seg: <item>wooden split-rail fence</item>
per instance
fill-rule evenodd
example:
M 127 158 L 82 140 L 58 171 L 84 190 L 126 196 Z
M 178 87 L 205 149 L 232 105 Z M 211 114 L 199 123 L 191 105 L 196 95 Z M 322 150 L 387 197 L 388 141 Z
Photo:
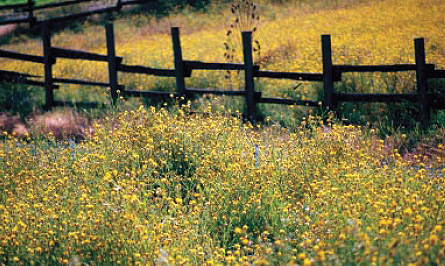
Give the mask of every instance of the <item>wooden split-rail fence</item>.
M 34 81 L 35 76 L 11 71 L 0 70 L 0 81 L 21 83 L 45 87 L 45 107 L 49 109 L 54 106 L 67 104 L 55 100 L 54 91 L 61 84 L 75 84 L 89 86 L 98 86 L 110 88 L 113 103 L 119 96 L 148 97 L 182 97 L 186 98 L 193 95 L 212 94 L 244 97 L 246 105 L 245 118 L 254 121 L 257 110 L 257 104 L 261 103 L 291 105 L 320 106 L 319 101 L 263 97 L 261 92 L 255 90 L 255 78 L 288 79 L 299 81 L 322 82 L 324 86 L 324 98 L 321 106 L 331 109 L 342 102 L 397 102 L 406 101 L 418 104 L 420 112 L 419 117 L 424 125 L 428 125 L 430 121 L 430 110 L 435 109 L 445 109 L 445 95 L 429 92 L 428 85 L 428 79 L 445 78 L 445 70 L 436 70 L 434 64 L 425 64 L 424 38 L 415 39 L 415 64 L 373 65 L 333 65 L 330 35 L 321 35 L 323 69 L 323 73 L 303 73 L 270 71 L 262 70 L 253 63 L 252 32 L 242 32 L 244 63 L 216 63 L 187 60 L 183 59 L 179 28 L 175 27 L 171 29 L 171 34 L 174 53 L 174 69 L 161 69 L 144 66 L 123 64 L 123 58 L 116 55 L 113 24 L 109 23 L 105 24 L 107 53 L 103 55 L 77 50 L 65 49 L 51 46 L 51 23 L 42 23 L 43 56 L 24 54 L 0 49 L 0 57 L 26 61 L 43 64 L 44 70 L 44 82 Z M 417 79 L 417 92 L 396 94 L 341 93 L 334 91 L 334 83 L 342 80 L 342 74 L 349 72 L 401 72 L 403 71 L 415 71 Z M 193 70 L 232 70 L 245 71 L 245 89 L 241 91 L 233 91 L 186 88 L 185 79 L 191 77 Z M 57 58 L 98 61 L 108 63 L 108 70 L 109 82 L 105 83 L 57 77 L 53 77 L 53 65 L 57 63 Z M 176 90 L 171 92 L 159 91 L 144 91 L 126 90 L 124 85 L 119 84 L 118 72 L 133 73 L 176 78 Z
M 59 2 L 37 5 L 35 0 L 27 0 L 26 3 L 6 5 L 0 6 L 0 11 L 9 11 L 7 16 L 0 20 L 0 25 L 15 24 L 28 24 L 32 28 L 48 22 L 53 23 L 65 22 L 84 18 L 98 14 L 111 14 L 120 12 L 124 6 L 156 4 L 154 0 L 116 0 L 115 4 L 104 7 L 91 7 L 80 12 L 68 14 L 62 14 L 59 16 L 52 18 L 45 18 L 41 19 L 36 16 L 36 11 L 48 11 L 57 8 L 78 7 L 91 2 L 94 6 L 94 2 L 99 3 L 101 1 L 93 0 L 71 0 Z

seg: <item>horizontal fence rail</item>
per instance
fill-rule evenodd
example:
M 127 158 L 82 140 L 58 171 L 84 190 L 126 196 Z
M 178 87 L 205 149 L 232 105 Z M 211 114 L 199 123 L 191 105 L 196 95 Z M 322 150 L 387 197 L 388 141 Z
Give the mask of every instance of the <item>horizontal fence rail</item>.
M 120 7 L 106 7 L 108 8 L 103 8 L 84 12 L 73 14 L 68 15 L 54 18 L 52 18 L 40 21 L 38 21 L 42 23 L 44 22 L 59 23 L 68 21 L 72 20 L 76 20 L 79 19 L 98 14 L 102 14 L 115 12 L 119 11 Z
M 416 69 L 416 64 L 397 64 L 393 65 L 334 65 L 333 67 L 335 72 L 345 73 L 350 72 L 394 72 L 415 71 Z M 434 64 L 426 64 L 426 69 L 429 70 L 434 70 L 435 67 Z
M 13 19 L 0 21 L 0 25 L 16 24 L 25 23 L 29 23 L 32 21 L 28 18 L 15 18 L 17 19 Z
M 108 62 L 108 58 L 107 55 L 103 55 L 77 50 L 65 49 L 61 48 L 51 47 L 51 52 L 54 57 L 70 59 L 74 59 L 87 60 L 93 61 Z M 116 57 L 116 59 L 119 63 L 122 62 L 123 58 L 121 57 Z
M 0 70 L 0 82 L 4 82 L 22 84 L 36 86 L 44 87 L 44 83 L 42 82 L 37 81 L 33 80 L 29 80 L 28 78 L 37 78 L 38 76 L 21 73 L 13 71 L 8 71 Z
M 129 65 L 119 64 L 117 68 L 119 71 L 129 73 L 143 74 L 150 75 L 165 77 L 176 77 L 175 72 L 174 70 L 164 69 L 157 69 L 143 66 Z M 186 77 L 191 77 L 191 71 Z
M 427 78 L 435 79 L 444 78 L 445 78 L 445 70 L 429 70 L 431 71 L 427 71 Z
M 8 58 L 13 59 L 19 60 L 36 63 L 44 63 L 44 58 L 41 56 L 32 55 L 24 54 L 16 52 L 0 49 L 0 57 Z
M 320 106 L 320 102 L 313 101 L 307 100 L 294 99 L 276 98 L 259 98 L 259 103 L 279 104 L 288 105 L 297 105 L 314 107 L 318 107 Z
M 80 4 L 91 2 L 95 1 L 93 0 L 74 0 L 70 1 L 65 1 L 56 3 L 52 3 L 35 6 L 34 5 L 33 10 L 38 10 L 54 8 L 68 6 Z
M 39 76 L 27 74 L 22 73 L 14 71 L 12 71 L 0 70 L 0 77 L 3 78 L 17 79 L 21 78 L 34 77 L 39 77 Z
M 254 72 L 254 76 L 256 77 L 260 77 L 278 79 L 288 79 L 302 81 L 323 81 L 323 74 L 315 73 L 303 73 L 285 72 L 263 71 L 259 71 L 259 70 Z
M 242 64 L 228 63 L 209 63 L 198 61 L 184 61 L 185 68 L 187 68 L 193 70 L 244 70 L 244 65 Z
M 255 120 L 257 113 L 256 104 L 265 104 L 298 105 L 312 107 L 322 107 L 331 109 L 342 102 L 410 102 L 419 105 L 421 122 L 425 125 L 430 123 L 430 110 L 435 109 L 445 109 L 445 95 L 428 91 L 428 79 L 445 78 L 445 70 L 437 70 L 434 64 L 425 64 L 424 39 L 414 39 L 416 64 L 372 65 L 339 65 L 333 64 L 331 47 L 331 39 L 329 35 L 323 35 L 321 39 L 323 73 L 315 73 L 284 72 L 260 70 L 259 66 L 253 64 L 252 55 L 252 32 L 242 32 L 244 63 L 225 63 L 196 61 L 183 59 L 179 28 L 171 28 L 172 45 L 174 56 L 174 69 L 166 69 L 152 68 L 147 66 L 123 64 L 123 58 L 116 55 L 113 24 L 108 22 L 105 27 L 106 31 L 106 38 L 107 54 L 103 55 L 79 50 L 73 50 L 51 46 L 51 30 L 52 22 L 44 22 L 42 28 L 43 56 L 31 55 L 0 49 L 0 57 L 36 63 L 43 64 L 45 76 L 43 82 L 35 79 L 40 77 L 12 71 L 0 70 L 0 81 L 40 86 L 45 87 L 46 96 L 45 107 L 50 108 L 64 103 L 54 100 L 54 90 L 58 88 L 58 84 L 69 84 L 110 88 L 110 92 L 113 103 L 119 97 L 187 98 L 196 95 L 209 94 L 245 97 L 246 109 L 245 119 Z M 379 93 L 375 94 L 367 93 L 339 93 L 334 90 L 334 83 L 341 81 L 343 73 L 358 72 L 403 72 L 406 71 L 415 71 L 417 80 L 417 93 Z M 255 78 L 286 79 L 299 81 L 318 82 L 323 83 L 324 97 L 322 101 L 264 97 L 261 92 L 255 90 Z M 108 82 L 89 81 L 59 77 L 53 77 L 52 68 L 58 58 L 78 60 L 89 60 L 103 62 L 108 64 Z M 184 80 L 191 77 L 194 70 L 221 71 L 245 71 L 245 90 L 232 91 L 213 89 L 188 88 Z M 149 91 L 127 90 L 124 85 L 119 84 L 118 72 L 176 78 L 176 90 L 168 92 L 162 91 Z M 69 1 L 73 3 L 81 1 Z
M 101 2 L 96 0 L 75 0 L 52 3 L 40 5 L 37 5 L 34 0 L 29 0 L 25 3 L 0 6 L 0 11 L 8 10 L 13 12 L 7 15 L 11 18 L 0 20 L 0 25 L 15 24 L 28 23 L 32 26 L 48 22 L 58 23 L 63 22 L 67 22 L 72 20 L 81 19 L 98 14 L 109 14 L 121 11 L 122 7 L 134 5 L 146 5 L 155 4 L 156 0 L 133 0 L 125 1 L 117 0 L 115 5 L 71 14 L 59 16 L 54 18 L 44 19 L 37 19 L 35 16 L 35 11 L 39 11 L 63 7 L 74 6 L 79 6 L 88 3 Z
M 0 6 L 0 11 L 3 10 L 10 10 L 24 8 L 28 7 L 28 3 L 24 3 L 22 4 L 18 4 L 6 5 Z

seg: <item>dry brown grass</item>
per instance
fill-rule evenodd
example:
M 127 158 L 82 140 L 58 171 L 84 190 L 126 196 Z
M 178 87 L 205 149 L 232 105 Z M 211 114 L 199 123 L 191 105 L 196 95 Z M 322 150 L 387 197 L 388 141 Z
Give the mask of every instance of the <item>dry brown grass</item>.
M 5 113 L 0 113 L 0 131 L 5 132 L 18 138 L 22 138 L 27 136 L 31 137 L 42 136 L 52 136 L 56 140 L 60 140 L 73 139 L 77 141 L 85 139 L 88 135 L 92 133 L 92 129 L 90 121 L 84 116 L 72 110 L 66 109 L 40 114 L 33 114 L 24 122 L 20 117 Z
M 20 138 L 26 136 L 24 135 L 28 134 L 28 130 L 25 124 L 20 118 L 19 116 L 15 116 L 5 113 L 0 113 L 0 128 L 1 132 L 7 132 L 8 134 L 16 136 Z
M 0 26 L 0 37 L 2 37 L 7 35 L 13 32 L 17 29 L 17 24 L 7 24 L 9 25 L 4 25 Z
M 390 151 L 389 156 L 396 148 L 401 155 L 403 161 L 409 164 L 414 165 L 421 163 L 431 167 L 445 164 L 445 129 L 441 128 L 434 132 L 435 133 L 422 134 L 418 136 L 407 136 L 407 134 L 397 133 L 386 137 L 384 150 Z M 414 143 L 409 143 L 411 142 L 413 138 L 415 139 Z
M 92 128 L 88 119 L 84 116 L 69 109 L 64 109 L 62 110 L 58 110 L 42 114 L 34 115 L 28 120 L 30 131 L 33 135 L 42 135 L 46 136 L 51 135 L 57 140 L 71 139 L 80 140 L 85 139 L 88 134 L 92 133 Z

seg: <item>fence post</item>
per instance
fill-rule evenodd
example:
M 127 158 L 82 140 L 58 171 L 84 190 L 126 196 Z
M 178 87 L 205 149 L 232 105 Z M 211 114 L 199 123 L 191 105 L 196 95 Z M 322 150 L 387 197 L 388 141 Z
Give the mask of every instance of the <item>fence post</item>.
M 118 80 L 117 61 L 116 57 L 115 46 L 114 31 L 112 21 L 111 23 L 107 23 L 105 26 L 106 31 L 107 53 L 108 64 L 109 80 L 110 89 L 112 101 L 114 105 L 119 96 L 118 90 L 119 88 Z
M 423 127 L 426 128 L 430 123 L 430 108 L 428 100 L 428 86 L 426 72 L 426 68 L 425 63 L 426 65 L 424 42 L 424 38 L 416 38 L 415 41 L 415 51 L 416 69 L 417 87 L 418 99 L 420 110 L 420 117 Z
M 245 90 L 246 94 L 245 97 L 247 110 L 246 115 L 247 120 L 252 121 L 255 119 L 256 109 L 255 102 L 254 73 L 252 49 L 252 32 L 242 32 L 243 52 L 244 57 L 245 75 Z
M 119 12 L 121 10 L 123 5 L 122 4 L 122 0 L 117 0 L 116 7 Z
M 172 27 L 171 30 L 174 54 L 174 60 L 176 79 L 176 83 L 177 91 L 180 97 L 185 97 L 186 88 L 185 83 L 184 70 L 184 66 L 180 37 L 180 32 L 178 27 Z
M 43 46 L 44 72 L 45 82 L 44 80 L 45 88 L 45 104 L 44 109 L 49 110 L 54 106 L 54 91 L 52 71 L 52 67 L 55 62 L 52 54 L 51 47 L 51 40 L 50 25 L 47 21 L 42 24 L 42 38 Z
M 323 70 L 324 93 L 324 106 L 330 109 L 332 108 L 334 104 L 333 97 L 334 93 L 333 74 L 332 52 L 331 45 L 331 35 L 322 35 L 322 48 Z
M 30 25 L 30 27 L 33 27 L 36 21 L 36 19 L 33 13 L 35 4 L 34 0 L 28 0 L 27 3 L 27 8 L 29 15 L 28 13 L 28 18 Z

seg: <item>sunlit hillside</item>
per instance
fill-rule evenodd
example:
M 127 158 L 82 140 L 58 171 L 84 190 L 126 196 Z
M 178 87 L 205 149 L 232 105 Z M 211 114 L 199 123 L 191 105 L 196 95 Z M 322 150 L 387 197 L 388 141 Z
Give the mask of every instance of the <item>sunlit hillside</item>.
M 334 63 L 377 64 L 404 63 L 414 63 L 414 37 L 424 37 L 426 41 L 427 62 L 436 64 L 440 68 L 445 68 L 445 17 L 445 1 L 395 0 L 383 0 L 381 1 L 341 1 L 336 4 L 330 3 L 329 8 L 314 4 L 289 4 L 273 5 L 260 2 L 258 14 L 260 18 L 254 38 L 259 41 L 261 49 L 255 53 L 256 61 L 261 64 L 262 69 L 315 72 L 321 71 L 321 52 L 320 35 L 325 34 L 332 34 L 333 56 Z M 218 7 L 213 8 L 209 13 L 199 14 L 186 10 L 177 15 L 172 15 L 158 21 L 142 15 L 124 19 L 116 22 L 117 54 L 124 57 L 124 62 L 155 67 L 173 67 L 172 48 L 169 30 L 171 26 L 180 26 L 182 33 L 183 53 L 185 59 L 212 62 L 225 62 L 225 42 L 230 42 L 236 50 L 234 61 L 239 61 L 241 52 L 238 26 L 229 40 L 226 34 L 234 18 L 229 8 Z M 105 52 L 105 32 L 101 27 L 85 25 L 84 33 L 66 31 L 56 35 L 53 42 L 55 46 Z M 56 76 L 84 78 L 103 81 L 107 80 L 106 65 L 86 62 L 73 62 L 60 59 L 55 67 Z M 195 72 L 187 84 L 193 87 L 216 87 L 237 89 L 242 85 L 239 79 L 227 79 L 224 72 Z M 164 78 L 131 75 L 121 76 L 121 83 L 130 88 L 146 90 L 166 89 L 174 85 L 173 80 L 168 81 Z M 267 95 L 286 96 L 288 91 L 295 86 L 295 82 L 279 82 L 263 79 L 261 89 Z M 17 63 L 2 59 L 1 69 L 18 70 L 42 75 L 42 69 L 37 68 L 32 64 Z M 23 44 L 6 45 L 5 48 L 41 54 L 41 44 L 37 39 Z M 377 74 L 373 77 L 377 82 L 361 87 L 359 83 L 355 89 L 362 91 L 388 91 L 387 85 Z M 395 90 L 400 92 L 414 89 L 412 75 L 400 75 Z M 317 98 L 314 87 L 304 85 L 299 96 L 305 98 Z M 249 30 L 248 22 L 243 22 L 241 26 L 242 30 Z M 68 87 L 69 91 L 76 87 Z

